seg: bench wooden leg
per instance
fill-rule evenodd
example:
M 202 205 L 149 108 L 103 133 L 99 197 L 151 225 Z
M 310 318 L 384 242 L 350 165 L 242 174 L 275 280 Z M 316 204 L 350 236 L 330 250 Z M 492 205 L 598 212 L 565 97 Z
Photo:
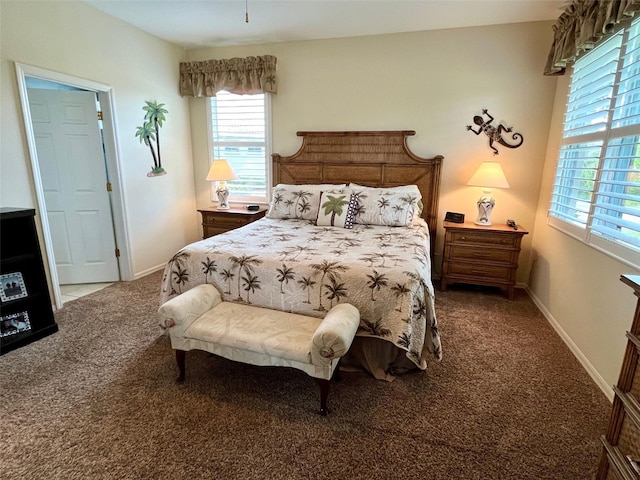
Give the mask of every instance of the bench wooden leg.
M 182 350 L 176 350 L 175 352 L 176 356 L 176 360 L 178 365 L 179 371 L 179 375 L 177 379 L 177 383 L 182 383 L 184 381 L 185 377 L 185 360 L 186 352 Z
M 342 359 L 340 358 L 334 371 L 332 376 L 332 380 L 337 381 L 335 382 L 340 382 L 342 379 L 340 371 L 340 364 Z
M 330 381 L 325 379 L 316 378 L 314 377 L 315 381 L 319 384 L 321 395 L 321 402 L 320 409 L 319 413 L 325 417 L 329 412 L 327 405 L 327 399 L 330 385 Z

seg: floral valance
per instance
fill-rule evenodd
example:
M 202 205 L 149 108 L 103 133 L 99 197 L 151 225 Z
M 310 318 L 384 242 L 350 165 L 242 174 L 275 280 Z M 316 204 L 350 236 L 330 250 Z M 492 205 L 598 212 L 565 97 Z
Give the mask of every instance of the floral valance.
M 202 97 L 214 97 L 218 91 L 224 90 L 236 94 L 242 94 L 277 93 L 276 74 L 276 66 L 277 60 L 275 56 L 266 55 L 264 56 L 215 60 L 184 62 L 180 62 L 180 92 L 181 96 Z
M 614 32 L 617 24 L 635 15 L 640 9 L 640 0 L 575 0 L 558 19 L 553 27 L 554 33 L 554 38 L 552 47 L 548 57 L 544 72 L 545 75 L 563 75 L 567 66 L 575 61 L 582 52 L 592 49 L 600 40 L 606 38 Z

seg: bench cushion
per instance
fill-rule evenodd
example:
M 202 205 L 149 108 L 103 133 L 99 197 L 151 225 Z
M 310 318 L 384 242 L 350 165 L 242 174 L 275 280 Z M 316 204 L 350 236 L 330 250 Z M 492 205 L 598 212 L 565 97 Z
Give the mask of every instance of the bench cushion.
M 322 319 L 228 302 L 223 302 L 212 309 L 206 312 L 189 326 L 184 333 L 185 338 L 223 345 L 233 348 L 305 363 L 311 363 L 310 340 Z

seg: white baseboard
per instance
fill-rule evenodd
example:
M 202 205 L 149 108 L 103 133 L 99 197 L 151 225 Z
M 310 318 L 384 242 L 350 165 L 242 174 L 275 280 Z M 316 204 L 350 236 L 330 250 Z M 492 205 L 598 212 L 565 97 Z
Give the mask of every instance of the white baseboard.
M 574 355 L 604 394 L 606 395 L 610 402 L 613 402 L 614 394 L 613 388 L 606 382 L 576 345 L 566 333 L 548 310 L 534 293 L 525 285 L 525 290 L 538 308 L 557 333 L 569 348 Z
M 166 265 L 166 263 L 162 263 L 162 264 L 150 268 L 134 274 L 134 278 L 132 279 L 136 280 L 148 275 L 164 269 Z

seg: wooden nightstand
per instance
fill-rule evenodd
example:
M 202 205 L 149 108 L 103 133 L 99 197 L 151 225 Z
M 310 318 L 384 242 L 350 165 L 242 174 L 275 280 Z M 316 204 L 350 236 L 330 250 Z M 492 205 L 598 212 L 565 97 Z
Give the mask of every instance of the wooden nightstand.
M 219 210 L 215 208 L 207 208 L 198 210 L 202 215 L 203 239 L 238 228 L 251 223 L 254 221 L 264 217 L 267 211 L 267 207 L 261 207 L 256 211 L 249 211 L 243 208 L 231 208 L 227 210 Z
M 445 236 L 441 285 L 441 290 L 445 291 L 448 284 L 457 283 L 464 283 L 498 287 L 505 291 L 509 299 L 513 299 L 521 240 L 528 232 L 518 225 L 518 231 L 504 224 L 496 224 L 489 226 L 480 226 L 470 222 L 460 224 L 444 222 Z

